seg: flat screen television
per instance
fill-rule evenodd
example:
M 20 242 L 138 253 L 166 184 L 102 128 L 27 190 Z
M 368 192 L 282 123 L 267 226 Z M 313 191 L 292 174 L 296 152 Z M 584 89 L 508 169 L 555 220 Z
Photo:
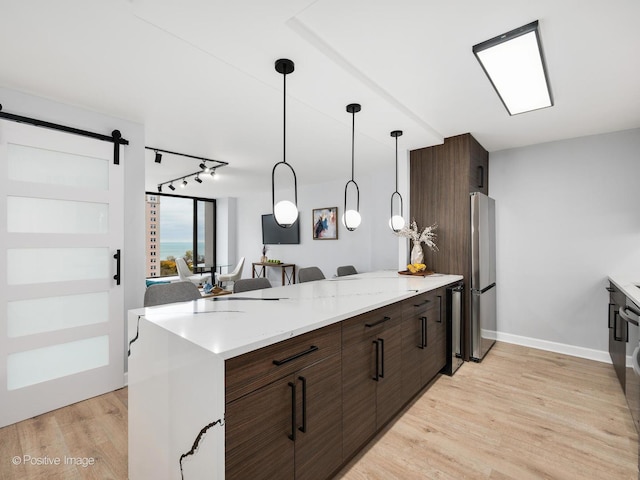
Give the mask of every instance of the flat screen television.
M 264 214 L 262 217 L 262 242 L 264 245 L 285 244 L 299 244 L 299 220 L 296 220 L 292 226 L 288 228 L 283 228 L 278 225 L 273 217 L 273 214 Z

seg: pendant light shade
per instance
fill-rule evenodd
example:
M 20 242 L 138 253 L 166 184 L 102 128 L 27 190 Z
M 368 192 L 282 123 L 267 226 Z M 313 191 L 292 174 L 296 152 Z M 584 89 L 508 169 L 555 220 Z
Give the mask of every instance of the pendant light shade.
M 398 191 L 398 137 L 404 133 L 398 129 L 390 133 L 391 136 L 395 138 L 395 191 L 392 193 L 390 201 L 390 216 L 389 225 L 392 230 L 397 233 L 405 226 L 405 221 L 403 217 L 403 200 L 401 195 Z M 396 208 L 394 208 L 394 203 L 396 204 Z
M 361 223 L 362 218 L 359 212 L 359 188 L 354 179 L 354 144 L 355 122 L 355 114 L 361 110 L 361 104 L 349 104 L 346 108 L 347 112 L 352 114 L 352 140 L 351 163 L 351 180 L 348 181 L 345 186 L 344 197 L 344 213 L 342 219 L 344 225 L 348 231 L 354 231 Z M 355 188 L 355 202 L 351 202 L 348 206 L 348 194 L 350 187 L 353 191 Z
M 277 72 L 283 75 L 283 160 L 275 164 L 272 170 L 272 210 L 275 222 L 282 228 L 288 228 L 292 226 L 298 218 L 297 199 L 297 181 L 295 172 L 291 166 L 286 161 L 286 76 L 294 71 L 294 62 L 288 59 L 280 59 L 275 62 L 275 68 Z M 280 167 L 287 166 L 293 178 L 293 184 L 294 188 L 293 201 L 286 199 L 276 202 L 275 185 L 276 170 Z

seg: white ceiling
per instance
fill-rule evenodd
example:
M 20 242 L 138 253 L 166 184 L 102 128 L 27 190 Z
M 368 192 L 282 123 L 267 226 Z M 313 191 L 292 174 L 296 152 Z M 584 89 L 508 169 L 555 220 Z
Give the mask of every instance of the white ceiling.
M 389 131 L 401 128 L 405 133 L 398 141 L 401 151 L 440 143 L 444 137 L 470 132 L 490 151 L 640 126 L 640 3 L 636 0 L 518 0 L 463 0 L 448 2 L 429 0 L 91 0 L 0 0 L 3 23 L 0 33 L 0 85 L 144 124 L 147 145 L 228 162 L 216 183 L 191 184 L 184 194 L 207 197 L 235 196 L 256 189 L 269 189 L 271 168 L 282 158 L 282 76 L 273 69 L 276 58 L 293 59 L 297 70 L 287 78 L 287 159 L 295 169 L 300 185 L 350 177 L 351 115 L 344 110 L 347 103 L 361 103 L 362 111 L 355 116 L 356 179 L 369 168 L 385 168 L 393 176 L 394 144 Z M 510 118 L 472 54 L 472 45 L 538 19 L 556 106 Z M 197 160 L 165 155 L 161 165 L 153 163 L 153 152 L 147 152 L 146 188 L 155 192 L 156 184 L 197 170 Z

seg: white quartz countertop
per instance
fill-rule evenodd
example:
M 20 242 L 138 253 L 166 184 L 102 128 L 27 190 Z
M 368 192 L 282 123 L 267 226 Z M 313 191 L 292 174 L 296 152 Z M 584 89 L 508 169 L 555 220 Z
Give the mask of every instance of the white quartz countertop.
M 618 288 L 640 308 L 640 288 L 637 286 L 640 285 L 640 275 L 636 277 L 627 276 L 621 275 L 614 275 L 608 277 L 611 282 L 615 284 Z
M 354 275 L 210 298 L 134 310 L 130 313 L 142 316 L 148 321 L 226 359 L 234 357 L 343 320 L 461 280 L 461 275 L 434 274 L 426 277 L 400 275 L 395 271 L 378 271 Z

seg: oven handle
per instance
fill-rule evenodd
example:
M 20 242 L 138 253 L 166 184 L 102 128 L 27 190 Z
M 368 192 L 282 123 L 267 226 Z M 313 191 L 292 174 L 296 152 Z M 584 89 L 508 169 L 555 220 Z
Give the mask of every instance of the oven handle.
M 619 315 L 626 321 L 636 326 L 640 326 L 639 322 L 636 320 L 632 319 L 630 315 L 627 313 L 627 309 L 628 310 L 633 314 L 640 317 L 640 312 L 638 312 L 634 309 L 628 306 L 621 306 L 619 309 Z

